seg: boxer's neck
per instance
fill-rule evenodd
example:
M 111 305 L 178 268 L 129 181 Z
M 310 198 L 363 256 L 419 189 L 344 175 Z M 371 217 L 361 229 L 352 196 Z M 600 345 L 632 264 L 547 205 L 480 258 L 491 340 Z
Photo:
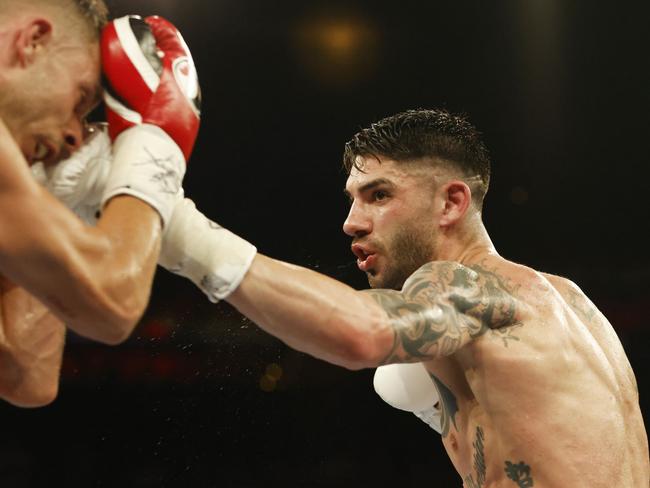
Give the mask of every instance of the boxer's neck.
M 436 260 L 441 261 L 452 261 L 467 265 L 475 263 L 481 260 L 485 256 L 498 254 L 485 227 L 479 217 L 478 221 L 471 221 L 460 227 L 456 227 L 442 231 L 439 237 L 436 255 Z

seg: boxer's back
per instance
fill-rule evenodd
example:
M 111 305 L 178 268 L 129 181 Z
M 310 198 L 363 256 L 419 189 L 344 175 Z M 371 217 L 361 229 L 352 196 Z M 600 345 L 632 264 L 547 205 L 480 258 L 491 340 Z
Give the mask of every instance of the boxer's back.
M 524 483 L 526 467 L 531 470 L 534 487 L 608 487 L 626 488 L 647 487 L 650 481 L 647 438 L 639 407 L 635 379 L 620 342 L 606 319 L 575 285 L 561 278 L 537 273 L 530 269 L 496 258 L 491 258 L 480 265 L 498 277 L 514 299 L 516 314 L 512 324 L 497 330 L 491 330 L 458 352 L 444 365 L 429 367 L 452 391 L 459 391 L 457 425 L 464 426 L 455 433 L 457 440 L 445 439 L 445 444 L 454 464 L 469 473 L 476 446 L 475 433 L 480 426 L 486 467 L 485 487 L 516 486 L 512 483 Z M 463 376 L 472 397 L 463 394 L 463 385 L 453 382 Z M 451 445 L 457 441 L 468 447 L 456 450 L 460 458 L 456 459 Z M 457 367 L 463 373 L 459 376 L 452 374 Z M 517 474 L 517 466 L 525 470 Z
M 610 453 L 610 460 L 618 459 L 620 463 L 619 477 L 612 486 L 620 486 L 641 487 L 650 486 L 650 461 L 648 451 L 648 440 L 639 404 L 637 383 L 633 372 L 620 341 L 608 320 L 576 285 L 569 280 L 551 275 L 543 275 L 559 293 L 579 323 L 572 326 L 584 326 L 604 355 L 605 363 L 595 367 L 597 372 L 600 369 L 613 376 L 614 384 L 610 384 L 606 391 L 610 393 L 614 406 L 612 414 L 623 419 L 621 431 L 603 433 L 621 448 L 621 451 Z

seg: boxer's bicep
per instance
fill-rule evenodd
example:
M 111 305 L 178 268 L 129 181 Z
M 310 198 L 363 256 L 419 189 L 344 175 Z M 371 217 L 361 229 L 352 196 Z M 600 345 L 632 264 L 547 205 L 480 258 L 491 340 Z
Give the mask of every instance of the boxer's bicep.
M 410 362 L 434 359 L 452 354 L 488 330 L 505 326 L 513 322 L 516 310 L 516 300 L 507 292 L 495 275 L 479 267 L 470 268 L 453 262 L 433 262 L 423 266 L 406 281 L 401 291 L 387 290 L 371 290 L 367 291 L 387 314 L 394 336 L 392 348 L 383 363 Z

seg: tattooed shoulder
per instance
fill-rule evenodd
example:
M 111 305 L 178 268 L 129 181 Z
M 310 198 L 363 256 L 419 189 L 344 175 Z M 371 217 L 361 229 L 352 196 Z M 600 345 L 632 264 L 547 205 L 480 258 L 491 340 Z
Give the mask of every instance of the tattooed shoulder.
M 422 360 L 445 356 L 453 353 L 473 339 L 492 329 L 498 329 L 515 324 L 518 310 L 518 301 L 515 288 L 499 273 L 482 265 L 465 266 L 454 262 L 430 262 L 418 269 L 405 283 L 401 291 L 387 290 L 371 290 L 367 291 L 386 312 L 394 332 L 394 344 L 385 362 Z

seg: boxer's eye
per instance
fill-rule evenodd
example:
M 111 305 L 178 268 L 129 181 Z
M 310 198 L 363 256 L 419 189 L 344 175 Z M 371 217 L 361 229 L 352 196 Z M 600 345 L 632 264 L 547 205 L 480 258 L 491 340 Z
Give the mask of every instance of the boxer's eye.
M 389 196 L 387 192 L 383 190 L 377 190 L 373 192 L 372 197 L 374 201 L 380 201 L 385 200 Z

